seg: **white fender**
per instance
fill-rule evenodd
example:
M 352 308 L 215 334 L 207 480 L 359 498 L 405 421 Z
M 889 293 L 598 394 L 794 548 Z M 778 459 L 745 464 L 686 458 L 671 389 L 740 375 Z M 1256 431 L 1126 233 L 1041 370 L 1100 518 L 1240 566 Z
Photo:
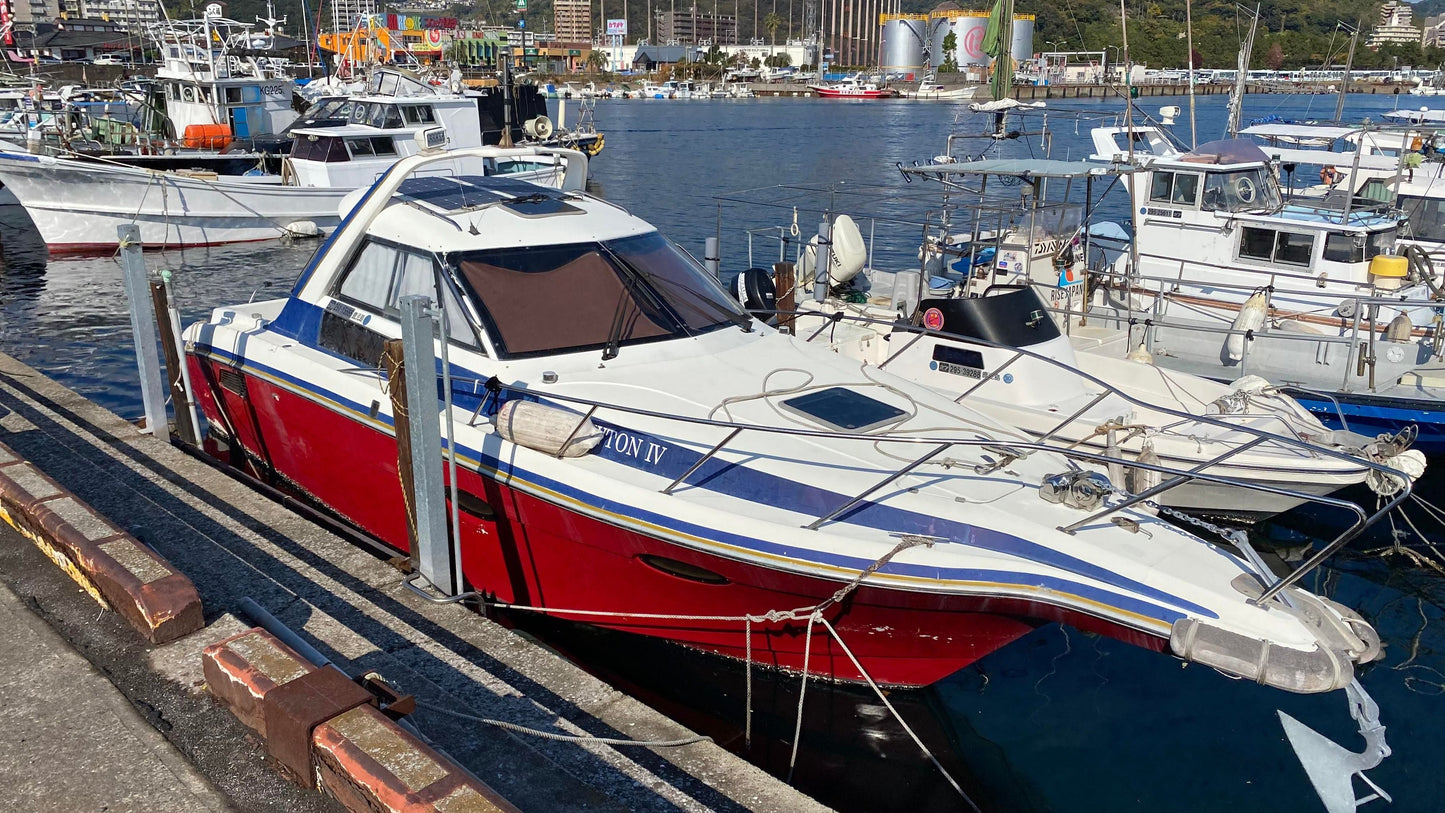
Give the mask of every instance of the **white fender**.
M 590 421 L 574 411 L 529 401 L 514 400 L 505 402 L 498 411 L 495 422 L 498 433 L 504 440 L 554 456 L 579 457 L 588 453 L 602 441 L 602 432 Z
M 1241 307 L 1231 326 L 1232 331 L 1245 331 L 1258 330 L 1266 321 L 1268 302 L 1264 292 L 1259 292 L 1250 296 Z M 1246 348 L 1244 335 L 1231 333 L 1226 340 L 1226 350 L 1229 360 L 1237 362 L 1243 360 Z

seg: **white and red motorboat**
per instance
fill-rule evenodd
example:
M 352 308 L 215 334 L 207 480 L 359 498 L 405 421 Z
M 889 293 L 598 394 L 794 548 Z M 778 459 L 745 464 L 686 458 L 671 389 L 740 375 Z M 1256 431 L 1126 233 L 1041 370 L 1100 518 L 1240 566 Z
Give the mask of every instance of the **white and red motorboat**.
M 1358 614 L 1293 586 L 1260 603 L 1261 585 L 1276 581 L 1236 555 L 1148 514 L 1121 508 L 1105 480 L 1056 453 L 1006 439 L 997 423 L 926 388 L 811 345 L 752 319 L 698 264 L 643 221 L 601 199 L 499 177 L 427 177 L 427 166 L 466 154 L 404 157 L 362 197 L 286 298 L 223 307 L 185 332 L 186 355 L 215 450 L 259 477 L 314 501 L 400 551 L 409 545 L 392 410 L 382 366 L 383 341 L 401 336 L 397 305 L 403 294 L 430 294 L 449 329 L 450 388 L 435 420 L 455 423 L 461 569 L 469 586 L 495 600 L 812 675 L 911 686 L 930 684 L 1048 622 L 1062 621 L 1292 691 L 1321 692 L 1349 685 L 1356 665 L 1379 656 L 1378 637 Z M 544 438 L 518 430 L 522 411 L 562 429 Z
M 891 98 L 898 95 L 896 90 L 886 85 L 880 85 L 871 81 L 863 81 L 856 74 L 834 83 L 820 84 L 813 84 L 808 86 L 817 96 L 825 98 L 872 99 L 883 98 Z

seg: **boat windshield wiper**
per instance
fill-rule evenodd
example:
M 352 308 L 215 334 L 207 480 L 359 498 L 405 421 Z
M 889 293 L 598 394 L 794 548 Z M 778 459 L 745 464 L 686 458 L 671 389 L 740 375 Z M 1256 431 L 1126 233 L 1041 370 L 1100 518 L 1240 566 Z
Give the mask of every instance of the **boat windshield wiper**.
M 620 342 L 623 330 L 627 320 L 627 312 L 630 307 L 640 312 L 633 294 L 637 286 L 638 276 L 634 271 L 628 268 L 625 272 L 626 280 L 619 301 L 614 311 L 612 323 L 610 327 L 608 339 L 603 351 L 602 357 L 603 361 L 611 360 L 619 355 Z

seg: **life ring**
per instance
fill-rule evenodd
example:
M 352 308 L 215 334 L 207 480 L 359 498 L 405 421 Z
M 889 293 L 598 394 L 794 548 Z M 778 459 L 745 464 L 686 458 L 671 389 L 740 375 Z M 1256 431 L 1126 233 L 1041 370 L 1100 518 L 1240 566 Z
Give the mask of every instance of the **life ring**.
M 1254 181 L 1247 176 L 1242 175 L 1234 181 L 1234 190 L 1237 197 L 1241 202 L 1246 204 L 1253 203 L 1256 199 L 1258 190 Z

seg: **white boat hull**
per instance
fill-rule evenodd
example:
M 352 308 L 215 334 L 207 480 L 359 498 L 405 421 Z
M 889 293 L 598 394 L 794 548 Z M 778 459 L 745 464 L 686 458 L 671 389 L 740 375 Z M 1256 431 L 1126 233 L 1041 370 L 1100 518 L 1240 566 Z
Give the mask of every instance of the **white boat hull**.
M 326 232 L 339 224 L 338 205 L 350 189 L 291 187 L 267 180 L 212 179 L 46 157 L 0 152 L 0 179 L 26 209 L 52 254 L 107 250 L 118 245 L 117 226 L 134 223 L 147 247 L 181 248 L 264 240 L 282 236 L 289 225 L 308 220 Z

